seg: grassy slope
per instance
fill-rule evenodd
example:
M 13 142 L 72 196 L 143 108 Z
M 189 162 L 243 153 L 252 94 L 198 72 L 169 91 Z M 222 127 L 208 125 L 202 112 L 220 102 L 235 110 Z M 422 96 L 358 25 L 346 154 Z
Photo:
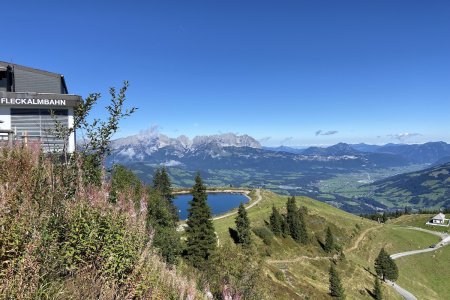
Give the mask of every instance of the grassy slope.
M 432 252 L 420 254 L 415 256 L 401 258 L 397 262 L 398 266 L 402 271 L 398 283 L 403 287 L 414 293 L 418 299 L 448 299 L 450 292 L 449 276 L 450 264 L 450 247 L 448 246 Z
M 450 233 L 450 227 L 435 226 L 431 225 L 426 225 L 425 223 L 432 218 L 435 214 L 424 214 L 420 215 L 406 215 L 390 221 L 390 223 L 394 224 L 418 227 L 430 230 L 447 233 Z
M 450 192 L 450 162 L 442 165 L 436 166 L 423 170 L 398 175 L 381 180 L 367 186 L 366 187 L 374 190 L 373 198 L 385 204 L 389 204 L 397 207 L 412 206 L 416 208 L 432 208 L 436 209 L 449 204 L 448 200 L 448 196 Z
M 398 283 L 403 287 L 411 291 L 420 299 L 445 299 L 449 297 L 450 293 L 450 285 L 448 281 L 450 266 L 450 245 L 433 252 L 407 257 L 401 258 L 397 261 L 398 266 L 401 271 Z M 410 215 L 404 216 L 392 221 L 393 223 L 401 225 L 410 225 L 430 229 L 441 231 L 445 230 L 441 227 L 436 227 L 425 225 L 426 220 L 432 215 Z M 450 229 L 446 229 L 450 234 Z
M 367 291 L 372 289 L 374 277 L 369 271 L 373 269 L 373 261 L 382 245 L 386 245 L 387 250 L 393 252 L 415 248 L 426 247 L 437 239 L 425 233 L 404 229 L 399 229 L 389 225 L 381 226 L 376 223 L 345 212 L 323 203 L 304 197 L 297 197 L 298 206 L 305 205 L 308 209 L 307 225 L 311 238 L 311 245 L 303 246 L 294 243 L 291 239 L 276 238 L 270 246 L 265 246 L 258 237 L 253 236 L 259 254 L 265 257 L 266 261 L 290 259 L 295 261 L 285 262 L 268 262 L 266 270 L 271 288 L 277 299 L 329 299 L 328 293 L 328 270 L 330 263 L 325 252 L 321 248 L 316 239 L 323 240 L 327 225 L 331 227 L 339 243 L 346 249 L 351 248 L 362 233 L 368 230 L 367 237 L 361 240 L 362 251 L 358 247 L 353 251 L 346 253 L 346 259 L 338 264 L 338 269 L 341 275 L 348 299 L 372 299 Z M 267 191 L 262 191 L 263 201 L 247 211 L 253 227 L 263 226 L 270 216 L 273 204 L 283 212 L 287 198 Z M 234 221 L 235 215 L 214 222 L 221 243 L 230 240 L 228 228 L 235 228 Z M 383 290 L 387 299 L 402 299 L 390 288 L 383 285 Z M 285 279 L 280 281 L 275 278 L 275 273 L 282 271 Z M 300 258 L 304 256 L 317 258 L 315 260 Z

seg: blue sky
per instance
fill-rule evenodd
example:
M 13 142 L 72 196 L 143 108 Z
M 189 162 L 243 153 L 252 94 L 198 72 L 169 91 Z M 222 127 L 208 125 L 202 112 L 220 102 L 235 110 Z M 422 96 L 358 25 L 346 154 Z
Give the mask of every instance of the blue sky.
M 375 1 L 274 1 L 213 0 L 205 1 L 69 1 L 25 1 L 15 0 L 3 5 L 7 27 L 0 52 L 0 59 L 65 74 L 70 92 L 85 96 L 90 92 L 102 92 L 106 97 L 109 86 L 119 86 L 124 79 L 130 80 L 129 103 L 140 108 L 133 117 L 123 122 L 118 136 L 125 136 L 153 126 L 169 136 L 211 134 L 222 132 L 248 133 L 268 145 L 326 145 L 338 142 L 364 142 L 368 143 L 450 141 L 450 1 L 379 0 Z M 104 112 L 100 107 L 93 112 L 101 117 Z

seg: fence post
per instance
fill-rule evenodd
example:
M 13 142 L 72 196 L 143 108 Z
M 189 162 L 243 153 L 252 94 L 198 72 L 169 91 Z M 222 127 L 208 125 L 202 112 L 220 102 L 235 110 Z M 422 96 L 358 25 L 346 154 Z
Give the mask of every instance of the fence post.
M 8 145 L 11 149 L 13 146 L 13 132 L 8 132 Z

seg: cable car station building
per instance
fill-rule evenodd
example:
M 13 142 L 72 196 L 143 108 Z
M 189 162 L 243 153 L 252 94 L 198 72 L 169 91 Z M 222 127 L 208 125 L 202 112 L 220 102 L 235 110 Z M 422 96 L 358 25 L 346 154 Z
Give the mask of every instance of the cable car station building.
M 74 108 L 83 100 L 80 96 L 69 94 L 64 77 L 60 74 L 39 70 L 15 64 L 0 61 L 0 140 L 3 144 L 7 139 L 11 145 L 12 141 L 29 142 L 36 141 L 40 143 L 45 152 L 59 152 L 62 148 L 65 142 L 51 134 L 55 126 L 55 119 L 69 128 L 73 127 Z M 68 152 L 74 152 L 76 143 L 74 132 L 69 138 L 66 145 Z

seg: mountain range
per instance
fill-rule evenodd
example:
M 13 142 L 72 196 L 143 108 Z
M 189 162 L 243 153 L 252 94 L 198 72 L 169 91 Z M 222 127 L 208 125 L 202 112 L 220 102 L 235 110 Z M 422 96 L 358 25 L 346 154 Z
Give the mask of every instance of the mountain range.
M 131 169 L 145 182 L 151 182 L 155 168 L 167 166 L 175 186 L 184 187 L 191 186 L 195 172 L 200 171 L 206 183 L 211 186 L 231 186 L 263 187 L 282 193 L 307 195 L 326 201 L 331 198 L 330 203 L 349 211 L 356 212 L 370 208 L 390 207 L 373 198 L 361 197 L 358 193 L 350 198 L 335 193 L 335 191 L 345 190 L 356 182 L 360 185 L 367 183 L 367 177 L 377 180 L 408 171 L 417 171 L 425 168 L 440 160 L 450 158 L 450 145 L 443 142 L 434 142 L 418 145 L 390 144 L 382 146 L 361 144 L 352 145 L 341 143 L 328 147 L 310 147 L 303 149 L 288 147 L 264 148 L 256 139 L 246 135 L 238 135 L 231 133 L 195 137 L 191 139 L 185 136 L 172 138 L 152 130 L 112 141 L 112 155 L 106 160 L 109 165 L 119 163 Z M 330 197 L 324 194 L 322 187 L 330 185 L 335 187 Z
M 287 171 L 294 172 L 303 172 L 307 170 L 314 172 L 321 169 L 325 177 L 328 169 L 339 169 L 342 173 L 351 170 L 392 167 L 404 165 L 408 163 L 402 156 L 389 153 L 374 153 L 357 151 L 346 144 L 342 143 L 326 148 L 309 147 L 300 153 L 294 153 L 283 151 L 275 151 L 264 149 L 257 140 L 247 135 L 236 135 L 231 133 L 218 135 L 204 136 L 197 136 L 191 140 L 184 135 L 177 138 L 170 138 L 162 134 L 151 132 L 115 140 L 112 144 L 113 154 L 109 160 L 123 164 L 141 162 L 151 166 L 162 165 L 173 167 L 177 166 L 189 170 L 233 169 L 240 170 L 250 168 L 260 172 L 282 173 Z
M 309 155 L 313 154 L 320 155 L 328 155 L 345 154 L 350 155 L 358 152 L 377 153 L 382 153 L 398 155 L 404 158 L 410 163 L 416 163 L 421 164 L 434 163 L 446 157 L 447 160 L 450 160 L 450 144 L 441 141 L 439 142 L 430 142 L 422 144 L 400 144 L 372 145 L 363 143 L 355 144 L 349 144 L 341 143 L 328 147 L 312 147 L 301 149 L 297 147 L 287 147 L 283 146 L 278 148 L 266 148 L 266 149 L 278 151 L 282 151 L 299 154 Z

